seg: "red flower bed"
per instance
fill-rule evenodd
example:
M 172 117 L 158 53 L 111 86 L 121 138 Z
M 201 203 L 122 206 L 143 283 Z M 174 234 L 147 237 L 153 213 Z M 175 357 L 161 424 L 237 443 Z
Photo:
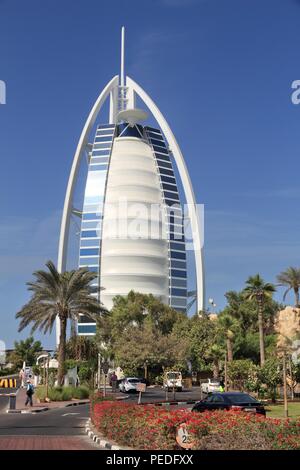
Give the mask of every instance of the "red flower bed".
M 109 439 L 116 441 L 121 445 L 141 449 L 161 450 L 177 448 L 176 437 L 177 428 L 181 423 L 185 423 L 193 443 L 193 449 L 300 449 L 300 421 L 269 419 L 259 416 L 237 411 L 222 411 L 199 413 L 195 413 L 184 410 L 169 410 L 151 405 L 145 406 L 135 405 L 113 401 L 101 401 L 101 397 L 91 402 L 91 418 L 93 423 L 100 432 Z

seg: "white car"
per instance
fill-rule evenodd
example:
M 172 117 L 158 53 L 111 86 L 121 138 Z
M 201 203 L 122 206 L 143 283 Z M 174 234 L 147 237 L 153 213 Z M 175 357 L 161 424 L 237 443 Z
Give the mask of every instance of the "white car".
M 207 382 L 203 383 L 201 383 L 201 388 L 203 393 L 207 393 L 218 392 L 220 391 L 220 381 L 219 381 L 215 379 L 207 379 Z
M 124 393 L 129 392 L 137 391 L 136 386 L 137 388 L 137 384 L 141 383 L 141 379 L 134 377 L 126 377 L 128 378 L 124 378 L 119 384 L 119 390 Z

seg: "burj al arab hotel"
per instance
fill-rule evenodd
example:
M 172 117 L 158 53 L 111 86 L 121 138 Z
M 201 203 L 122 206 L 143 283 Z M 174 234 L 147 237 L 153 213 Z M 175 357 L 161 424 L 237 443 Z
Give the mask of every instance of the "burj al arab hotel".
M 122 28 L 121 57 L 121 72 L 110 80 L 101 92 L 90 112 L 82 131 L 73 160 L 66 193 L 61 225 L 58 259 L 58 268 L 60 272 L 66 271 L 70 220 L 74 212 L 73 197 L 81 160 L 87 158 L 88 167 L 82 207 L 76 210 L 80 219 L 78 267 L 86 267 L 97 274 L 95 282 L 99 288 L 99 300 L 106 308 L 111 309 L 115 295 L 125 295 L 132 290 L 142 293 L 151 293 L 176 310 L 186 312 L 188 300 L 187 281 L 187 243 L 185 229 L 187 218 L 192 236 L 195 283 L 194 295 L 198 311 L 204 308 L 204 282 L 201 233 L 203 229 L 191 182 L 183 155 L 172 131 L 158 107 L 145 91 L 130 77 L 124 74 L 124 28 Z M 96 325 L 89 318 L 83 316 L 77 325 L 78 335 L 95 335 Z M 98 122 L 100 112 L 108 104 L 107 122 Z M 136 108 L 136 100 L 139 104 L 141 109 Z M 151 117 L 151 126 L 146 124 Z M 60 331 L 57 323 L 57 336 Z

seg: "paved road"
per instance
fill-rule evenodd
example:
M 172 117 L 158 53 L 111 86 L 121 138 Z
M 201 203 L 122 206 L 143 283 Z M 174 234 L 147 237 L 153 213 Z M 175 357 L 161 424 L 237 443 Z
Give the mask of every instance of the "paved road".
M 18 392 L 16 388 L 1 388 L 0 391 L 0 413 L 6 412 L 5 411 L 8 406 L 9 402 L 9 397 L 4 395 L 5 394 L 14 393 Z
M 33 449 L 36 450 L 100 450 L 85 434 L 84 429 L 86 421 L 89 416 L 89 405 L 80 405 L 78 406 L 51 410 L 44 412 L 32 414 L 2 414 L 0 420 L 0 450 L 6 449 L 11 450 Z
M 142 398 L 142 402 L 153 402 L 153 403 L 157 402 L 166 401 L 166 392 L 161 388 L 148 388 L 144 394 L 143 392 Z M 175 401 L 200 400 L 201 398 L 200 387 L 194 387 L 190 390 L 185 390 L 181 392 L 175 392 Z M 125 394 L 130 396 L 126 401 L 133 402 L 137 402 L 138 396 L 136 393 Z M 168 400 L 173 402 L 173 392 L 169 391 L 168 394 Z

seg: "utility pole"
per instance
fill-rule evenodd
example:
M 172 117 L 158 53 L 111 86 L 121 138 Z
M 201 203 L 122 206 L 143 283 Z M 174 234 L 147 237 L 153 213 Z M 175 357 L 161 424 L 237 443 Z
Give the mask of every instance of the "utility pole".
M 283 357 L 283 384 L 284 402 L 284 417 L 287 418 L 288 418 L 288 408 L 287 391 L 286 372 L 286 356 L 284 352 Z
M 46 378 L 46 398 L 48 398 L 49 381 L 49 355 L 47 358 Z
M 225 381 L 224 386 L 225 392 L 229 391 L 228 390 L 228 386 L 227 373 L 227 352 L 225 352 L 225 356 L 224 369 L 224 383 Z
M 100 386 L 101 372 L 101 356 L 99 352 L 98 354 L 98 365 L 97 382 L 97 387 L 98 391 L 100 390 Z
M 292 400 L 294 400 L 294 396 L 293 377 L 292 365 L 291 356 L 289 356 L 289 363 L 290 375 L 291 391 L 291 396 Z

